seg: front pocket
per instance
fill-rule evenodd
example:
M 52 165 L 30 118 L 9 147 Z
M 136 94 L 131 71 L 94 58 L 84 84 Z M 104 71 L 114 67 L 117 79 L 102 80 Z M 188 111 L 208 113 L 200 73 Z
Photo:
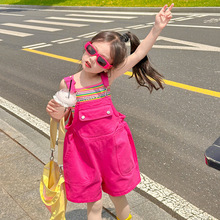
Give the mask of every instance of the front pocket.
M 90 156 L 89 151 L 84 143 L 83 144 L 79 138 L 75 136 L 74 132 L 71 133 L 69 133 L 65 140 L 64 153 L 63 158 L 63 164 L 65 177 L 66 181 L 70 184 L 78 185 L 85 184 L 92 182 L 97 176 L 95 166 L 94 166 Z
M 89 138 L 103 136 L 103 135 L 107 135 L 115 131 L 117 124 L 117 117 L 113 114 L 113 110 L 111 106 L 112 105 L 107 105 L 99 107 L 90 109 L 85 109 L 79 110 L 79 123 L 77 123 L 76 131 L 80 134 L 80 136 Z
M 130 142 L 127 131 L 127 130 L 123 127 L 116 131 L 114 138 L 115 138 L 116 149 L 118 166 L 120 171 L 121 175 L 128 175 L 134 169 L 135 165 L 133 152 L 132 148 L 132 144 Z

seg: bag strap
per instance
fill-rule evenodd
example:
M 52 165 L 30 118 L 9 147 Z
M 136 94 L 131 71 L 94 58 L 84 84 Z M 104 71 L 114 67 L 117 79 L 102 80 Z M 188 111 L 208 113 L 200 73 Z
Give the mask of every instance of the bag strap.
M 63 163 L 63 149 L 65 133 L 65 119 L 64 117 L 60 120 L 59 125 L 58 142 L 58 157 L 57 161 L 60 167 Z M 56 142 L 57 136 L 57 126 L 58 122 L 51 118 L 50 121 L 50 142 L 51 154 L 51 158 L 49 159 L 53 160 L 54 158 L 54 154 Z
M 59 166 L 62 165 L 63 165 L 63 149 L 64 145 L 65 131 L 65 119 L 64 117 L 60 120 L 59 127 L 58 143 L 58 157 L 57 161 Z

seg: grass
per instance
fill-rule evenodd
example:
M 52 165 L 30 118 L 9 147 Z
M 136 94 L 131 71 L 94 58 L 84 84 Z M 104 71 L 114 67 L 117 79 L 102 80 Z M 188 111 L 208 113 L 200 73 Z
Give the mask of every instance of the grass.
M 166 4 L 170 5 L 173 1 L 175 3 L 175 7 L 219 7 L 220 5 L 220 0 L 172 0 L 174 1 L 168 0 L 1 0 L 1 4 L 5 4 L 24 5 L 31 5 L 52 6 L 96 6 L 117 7 L 161 7 Z

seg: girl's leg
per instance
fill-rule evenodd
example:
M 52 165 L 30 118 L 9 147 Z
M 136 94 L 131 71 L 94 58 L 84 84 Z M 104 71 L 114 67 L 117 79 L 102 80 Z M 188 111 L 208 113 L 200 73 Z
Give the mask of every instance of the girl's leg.
M 109 196 L 115 207 L 117 218 L 121 220 L 125 220 L 129 217 L 130 213 L 130 208 L 127 200 L 125 194 L 124 196 L 114 197 L 109 195 Z
M 102 199 L 99 200 L 95 202 L 89 203 L 87 203 L 87 212 L 88 220 L 102 220 L 102 208 L 103 204 Z

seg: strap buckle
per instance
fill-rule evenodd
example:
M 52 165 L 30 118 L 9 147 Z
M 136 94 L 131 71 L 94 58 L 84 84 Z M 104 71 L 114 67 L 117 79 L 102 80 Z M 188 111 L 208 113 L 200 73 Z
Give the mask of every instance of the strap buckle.
M 56 150 L 52 149 L 51 148 L 51 153 L 50 160 L 54 160 L 54 151 Z

